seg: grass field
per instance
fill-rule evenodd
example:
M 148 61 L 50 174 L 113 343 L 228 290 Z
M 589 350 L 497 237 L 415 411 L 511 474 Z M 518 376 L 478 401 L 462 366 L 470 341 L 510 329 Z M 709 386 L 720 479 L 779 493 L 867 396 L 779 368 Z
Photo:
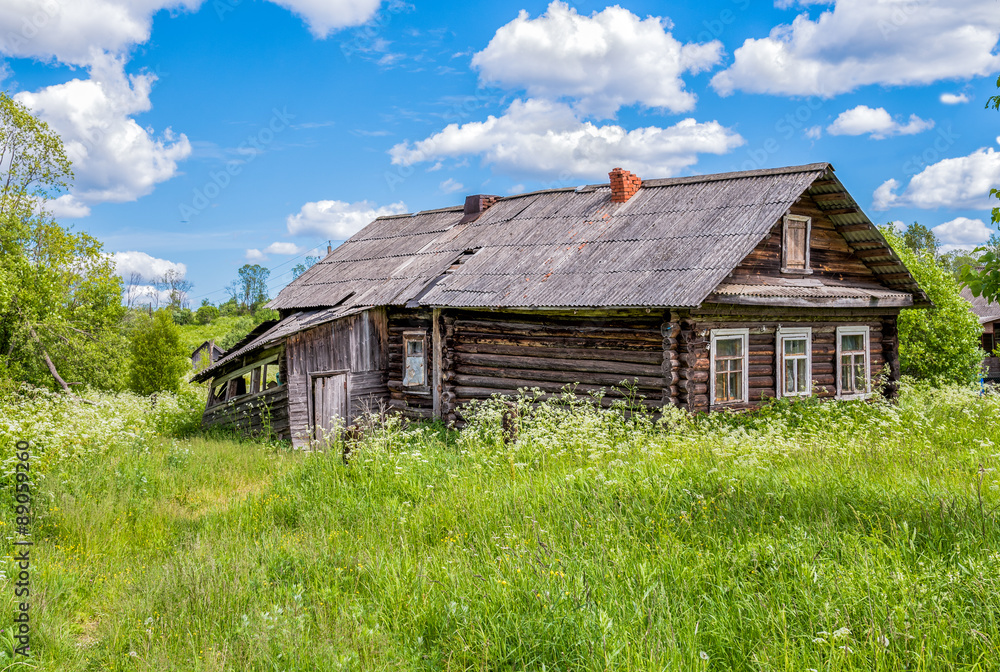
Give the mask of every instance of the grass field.
M 386 424 L 373 431 L 344 464 L 340 445 L 325 453 L 291 452 L 282 446 L 195 435 L 179 438 L 197 411 L 195 400 L 94 397 L 97 406 L 72 404 L 44 394 L 2 407 L 0 446 L 16 435 L 35 439 L 38 469 L 32 596 L 32 668 L 60 670 L 996 670 L 1000 654 L 1000 526 L 997 522 L 1000 396 L 962 389 L 906 390 L 897 403 L 778 404 L 755 414 L 691 419 L 675 413 L 658 422 L 570 399 L 524 411 L 515 445 L 504 444 L 498 406 L 485 405 L 461 434 L 439 426 Z M 9 663 L 12 659 L 13 566 L 8 545 L 5 577 L 0 583 L 0 642 Z

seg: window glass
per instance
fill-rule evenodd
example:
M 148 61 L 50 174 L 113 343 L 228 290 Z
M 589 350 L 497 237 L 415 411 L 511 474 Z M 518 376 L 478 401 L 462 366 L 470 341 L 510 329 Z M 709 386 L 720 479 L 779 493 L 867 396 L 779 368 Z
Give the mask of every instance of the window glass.
M 426 360 L 424 344 L 425 334 L 417 333 L 404 336 L 405 352 L 405 359 L 403 381 L 403 386 L 423 386 L 427 384 L 426 371 Z
M 865 333 L 839 333 L 840 353 L 839 371 L 840 377 L 840 393 L 844 395 L 863 394 L 868 392 L 869 383 L 867 364 L 867 353 L 865 347 Z
M 715 343 L 715 402 L 737 401 L 742 399 L 744 367 L 743 354 L 743 337 L 719 338 Z

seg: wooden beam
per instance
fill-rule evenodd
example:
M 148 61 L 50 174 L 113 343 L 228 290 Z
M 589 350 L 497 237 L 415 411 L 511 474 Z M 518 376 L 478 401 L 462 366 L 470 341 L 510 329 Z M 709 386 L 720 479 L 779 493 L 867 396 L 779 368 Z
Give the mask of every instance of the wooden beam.
M 811 187 L 834 186 L 838 184 L 838 180 L 834 179 L 817 179 L 812 183 Z
M 842 208 L 835 208 L 831 209 L 821 210 L 823 214 L 830 216 L 834 216 L 838 215 L 859 213 L 861 209 L 854 207 L 844 207 Z
M 887 273 L 885 274 L 876 274 L 879 279 L 884 280 L 913 280 L 912 276 L 908 273 Z
M 835 201 L 850 200 L 850 196 L 845 192 L 833 192 L 835 193 L 818 194 L 814 195 L 813 199 L 818 202 L 826 202 Z
M 873 226 L 867 223 L 855 223 L 857 224 L 837 225 L 836 228 L 839 233 L 847 233 L 861 231 L 868 231 L 873 229 Z
M 441 308 L 432 308 L 432 409 L 434 418 L 441 418 L 442 369 L 441 362 L 443 355 L 441 324 Z
M 893 255 L 890 249 L 884 248 L 863 249 L 854 251 L 854 254 L 861 259 L 868 259 L 882 257 L 892 257 Z

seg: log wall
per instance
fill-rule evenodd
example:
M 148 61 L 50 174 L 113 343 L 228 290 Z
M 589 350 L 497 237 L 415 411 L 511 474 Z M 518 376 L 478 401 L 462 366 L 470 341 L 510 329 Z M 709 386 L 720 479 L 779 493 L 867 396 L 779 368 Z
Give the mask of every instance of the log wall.
M 812 379 L 814 395 L 821 398 L 836 397 L 836 328 L 843 326 L 869 326 L 870 371 L 874 393 L 881 393 L 891 397 L 895 395 L 899 374 L 898 341 L 895 315 L 851 314 L 811 314 L 804 312 L 753 316 L 719 313 L 686 314 L 678 317 L 678 406 L 694 412 L 725 408 L 740 409 L 757 406 L 763 401 L 776 396 L 778 368 L 776 345 L 777 327 L 812 327 Z M 749 328 L 748 377 L 748 403 L 710 406 L 710 337 L 712 329 L 728 329 Z M 877 382 L 884 373 L 883 388 L 877 388 Z
M 388 367 L 387 376 L 387 384 L 390 395 L 389 407 L 413 419 L 430 419 L 434 416 L 432 381 L 435 362 L 434 358 L 432 313 L 431 309 L 398 309 L 389 313 L 388 321 L 387 354 Z M 403 342 L 403 331 L 425 330 L 427 335 L 426 346 L 427 363 L 425 368 L 428 384 L 420 387 L 403 386 L 404 361 Z
M 574 385 L 578 393 L 605 392 L 605 404 L 624 395 L 618 387 L 624 380 L 634 384 L 648 406 L 659 407 L 664 401 L 664 391 L 670 389 L 664 378 L 664 345 L 669 329 L 665 331 L 663 313 L 608 311 L 585 314 L 532 312 L 470 311 L 446 311 L 442 317 L 442 363 L 441 415 L 446 420 L 459 420 L 459 406 L 472 400 L 487 398 L 494 394 L 516 395 L 519 388 L 538 388 L 548 395 L 558 394 L 568 385 Z M 666 368 L 669 372 L 673 358 L 668 356 Z

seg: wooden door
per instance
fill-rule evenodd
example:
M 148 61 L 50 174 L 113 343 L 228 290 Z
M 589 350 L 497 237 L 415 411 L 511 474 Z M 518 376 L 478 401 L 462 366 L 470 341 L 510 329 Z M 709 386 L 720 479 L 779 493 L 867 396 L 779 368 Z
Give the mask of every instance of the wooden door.
M 338 426 L 342 428 L 348 423 L 348 407 L 349 401 L 347 387 L 347 373 L 339 373 L 317 376 L 313 377 L 312 393 L 313 425 L 315 429 L 315 440 L 320 441 L 329 440 Z

